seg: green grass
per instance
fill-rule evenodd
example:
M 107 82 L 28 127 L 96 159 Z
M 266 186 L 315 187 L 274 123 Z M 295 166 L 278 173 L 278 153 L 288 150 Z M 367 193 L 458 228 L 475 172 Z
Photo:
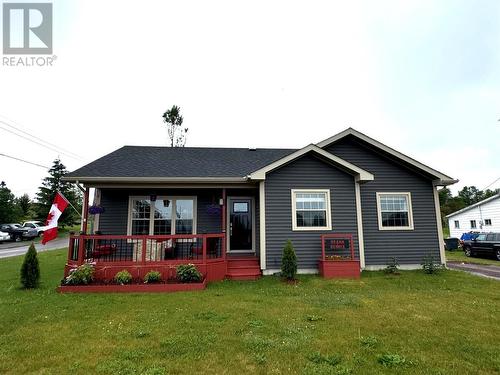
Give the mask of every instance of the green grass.
M 324 280 L 315 276 L 301 277 L 298 285 L 289 285 L 273 277 L 265 277 L 256 282 L 223 282 L 209 284 L 206 291 L 168 294 L 64 294 L 56 294 L 55 289 L 61 277 L 66 254 L 65 250 L 40 253 L 42 284 L 39 290 L 27 291 L 19 289 L 18 272 L 23 258 L 0 260 L 0 374 L 32 373 L 55 374 L 186 374 L 202 372 L 208 374 L 284 373 L 299 374 L 491 374 L 500 372 L 500 322 L 498 315 L 500 304 L 499 282 L 454 271 L 445 271 L 439 275 L 425 275 L 416 271 L 402 272 L 400 276 L 388 276 L 378 272 L 364 274 L 360 281 Z
M 467 263 L 487 265 L 495 265 L 500 267 L 500 261 L 490 258 L 469 257 L 465 256 L 464 252 L 460 249 L 453 251 L 446 251 L 446 257 L 447 261 L 453 261 Z

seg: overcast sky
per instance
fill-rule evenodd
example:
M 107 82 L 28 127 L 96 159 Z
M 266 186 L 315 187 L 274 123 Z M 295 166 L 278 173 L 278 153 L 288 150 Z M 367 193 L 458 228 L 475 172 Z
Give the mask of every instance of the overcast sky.
M 318 142 L 350 126 L 461 181 L 452 190 L 468 184 L 483 188 L 500 176 L 500 1 L 460 1 L 282 1 L 161 1 L 55 1 L 54 5 L 54 53 L 58 58 L 52 67 L 0 67 L 0 119 L 78 155 L 79 159 L 37 145 L 0 129 L 0 152 L 48 166 L 59 155 L 68 169 L 73 170 L 124 145 L 165 145 L 167 137 L 161 114 L 174 104 L 179 105 L 189 130 L 187 146 L 265 147 L 299 147 Z M 43 169 L 0 156 L 0 176 L 17 196 L 26 193 L 33 197 L 47 171 Z

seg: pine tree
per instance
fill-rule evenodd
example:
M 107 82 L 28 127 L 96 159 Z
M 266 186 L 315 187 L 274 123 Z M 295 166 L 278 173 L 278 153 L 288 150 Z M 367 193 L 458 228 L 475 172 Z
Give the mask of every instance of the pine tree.
M 77 188 L 70 183 L 60 180 L 64 175 L 68 173 L 66 167 L 61 163 L 60 159 L 56 159 L 49 171 L 49 176 L 44 178 L 37 194 L 35 207 L 38 220 L 45 221 L 52 204 L 57 191 L 61 192 L 76 209 L 80 211 L 82 204 L 82 194 Z M 79 222 L 80 219 L 74 210 L 68 207 L 63 213 L 59 219 L 59 223 L 63 228 L 66 224 L 70 226 Z
M 291 241 L 288 239 L 283 250 L 281 269 L 282 276 L 289 280 L 295 280 L 297 272 L 297 260 L 293 245 Z
M 21 273 L 20 280 L 21 278 L 21 283 L 25 289 L 30 289 L 37 288 L 39 284 L 40 275 L 40 271 L 39 264 L 37 256 L 37 252 L 33 243 L 32 243 L 29 248 L 25 256 L 21 269 Z
M 15 202 L 15 197 L 4 181 L 0 181 L 0 223 L 10 223 L 18 221 L 18 213 L 16 209 Z
M 26 220 L 30 219 L 33 213 L 32 212 L 32 203 L 30 198 L 28 194 L 23 194 L 23 195 L 15 199 L 15 203 L 23 221 Z

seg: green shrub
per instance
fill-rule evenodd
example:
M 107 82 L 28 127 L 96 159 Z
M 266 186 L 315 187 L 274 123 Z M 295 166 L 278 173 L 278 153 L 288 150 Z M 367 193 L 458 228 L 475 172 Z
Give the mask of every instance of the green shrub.
M 398 274 L 399 268 L 399 264 L 396 258 L 395 257 L 391 257 L 389 261 L 387 266 L 384 270 L 385 273 L 388 274 Z
M 360 342 L 363 347 L 372 349 L 378 346 L 378 341 L 376 337 L 372 336 L 367 336 L 365 337 L 360 337 Z
M 184 264 L 186 265 L 181 265 L 177 266 L 176 271 L 176 276 L 179 281 L 183 283 L 200 282 L 202 279 L 202 275 L 193 264 Z
M 64 283 L 68 285 L 86 285 L 92 282 L 94 278 L 95 269 L 93 265 L 87 263 L 82 265 L 81 265 L 75 269 L 70 270 L 69 275 L 65 278 Z
M 161 281 L 161 273 L 158 271 L 150 271 L 145 275 L 144 279 L 144 283 L 157 283 Z
M 431 254 L 430 254 L 425 257 L 424 257 L 421 265 L 424 272 L 424 273 L 429 274 L 435 274 L 439 273 L 442 269 L 442 267 L 441 263 L 434 258 Z
M 121 270 L 123 271 L 119 271 L 115 276 L 114 279 L 117 283 L 122 285 L 127 284 L 129 284 L 132 280 L 132 275 L 126 270 Z
M 30 289 L 37 288 L 39 284 L 40 274 L 39 262 L 37 256 L 37 252 L 35 248 L 33 242 L 29 248 L 24 258 L 21 269 L 20 274 L 20 278 L 22 286 L 26 289 Z
M 337 366 L 340 362 L 341 364 L 342 358 L 338 355 L 331 355 L 327 356 L 323 355 L 319 352 L 315 352 L 308 355 L 307 359 L 313 363 L 318 364 L 327 364 L 331 366 Z
M 293 245 L 291 241 L 287 240 L 283 250 L 281 269 L 281 273 L 283 277 L 284 277 L 288 280 L 295 280 L 297 272 L 297 260 Z

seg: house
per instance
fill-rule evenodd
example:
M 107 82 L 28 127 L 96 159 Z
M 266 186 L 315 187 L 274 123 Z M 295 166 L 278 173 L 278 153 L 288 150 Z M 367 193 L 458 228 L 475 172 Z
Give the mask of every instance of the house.
M 450 231 L 450 236 L 460 238 L 463 233 L 471 231 L 488 232 L 500 232 L 500 194 L 498 194 L 445 216 L 448 220 Z
M 391 257 L 396 257 L 402 268 L 418 268 L 424 256 L 431 254 L 445 263 L 437 187 L 453 184 L 456 180 L 417 161 L 349 127 L 344 131 L 316 144 L 310 144 L 300 149 L 186 148 L 125 146 L 65 176 L 65 180 L 84 185 L 86 191 L 83 228 L 84 234 L 71 237 L 67 269 L 88 260 L 94 260 L 102 277 L 109 277 L 125 266 L 140 275 L 148 269 L 162 268 L 166 273 L 175 264 L 192 262 L 211 280 L 218 280 L 224 277 L 250 279 L 280 271 L 283 246 L 288 238 L 292 241 L 297 255 L 299 272 L 310 273 L 317 272 L 320 259 L 356 260 L 358 269 L 374 270 L 385 267 Z M 94 229 L 98 235 L 87 233 L 88 197 L 89 188 L 96 188 L 95 202 L 105 211 L 95 216 Z

